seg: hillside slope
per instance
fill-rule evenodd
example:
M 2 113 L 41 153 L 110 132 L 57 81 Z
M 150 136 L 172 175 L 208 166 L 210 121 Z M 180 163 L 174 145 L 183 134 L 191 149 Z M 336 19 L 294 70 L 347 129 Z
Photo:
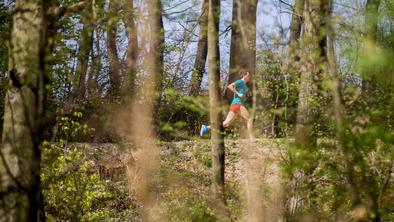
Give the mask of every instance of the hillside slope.
M 226 190 L 226 198 L 230 220 L 237 221 L 277 221 L 282 219 L 284 202 L 279 164 L 281 159 L 281 152 L 284 146 L 280 146 L 281 140 L 256 140 L 252 143 L 248 140 L 226 140 L 226 166 L 225 170 Z M 210 170 L 211 162 L 209 140 L 198 140 L 196 141 L 186 141 L 170 143 L 164 143 L 159 146 L 161 150 L 161 160 L 159 190 L 161 206 L 171 221 L 209 221 L 214 219 L 213 212 L 215 208 L 215 204 L 210 197 Z

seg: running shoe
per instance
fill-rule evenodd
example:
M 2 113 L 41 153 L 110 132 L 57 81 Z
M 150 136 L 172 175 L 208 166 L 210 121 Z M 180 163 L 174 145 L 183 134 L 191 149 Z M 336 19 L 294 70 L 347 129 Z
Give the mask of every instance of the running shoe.
M 201 137 L 206 133 L 209 131 L 209 127 L 206 125 L 202 125 L 200 131 L 200 135 Z

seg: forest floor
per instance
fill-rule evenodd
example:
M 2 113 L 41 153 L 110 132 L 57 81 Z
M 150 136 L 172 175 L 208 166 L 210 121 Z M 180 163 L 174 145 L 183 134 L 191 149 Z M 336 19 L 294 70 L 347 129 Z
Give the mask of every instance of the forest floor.
M 227 139 L 225 142 L 226 146 L 225 173 L 225 196 L 228 213 L 226 221 L 279 221 L 283 218 L 285 198 L 284 183 L 280 166 L 285 157 L 286 140 L 280 139 L 256 139 L 252 141 L 244 139 Z M 210 187 L 211 183 L 211 156 L 209 140 L 199 139 L 195 140 L 172 142 L 160 142 L 158 146 L 160 150 L 160 163 L 154 185 L 161 212 L 171 221 L 220 221 L 215 212 L 217 205 L 213 199 Z M 131 165 L 134 160 L 139 157 L 139 150 L 124 150 L 120 152 L 113 152 L 113 149 L 107 149 L 105 145 L 96 144 L 89 150 L 111 150 L 111 154 L 95 156 L 99 162 L 107 168 L 119 168 L 126 162 L 131 161 Z M 113 179 L 126 182 L 127 178 L 121 178 Z M 142 206 L 136 202 L 137 210 Z M 124 186 L 128 183 L 118 183 Z

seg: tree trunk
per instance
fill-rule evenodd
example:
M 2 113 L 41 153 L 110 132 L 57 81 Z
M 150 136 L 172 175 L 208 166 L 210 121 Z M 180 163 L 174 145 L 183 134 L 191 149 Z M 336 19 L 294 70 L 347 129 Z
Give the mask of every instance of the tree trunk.
M 332 14 L 333 8 L 333 0 L 330 0 L 330 12 L 327 18 L 327 34 L 328 40 L 327 55 L 327 68 L 328 74 L 332 82 L 332 89 L 333 103 L 334 113 L 336 124 L 336 128 L 337 138 L 340 140 L 344 132 L 343 120 L 344 110 L 341 93 L 341 85 L 337 75 L 337 64 L 335 54 L 334 45 L 335 37 L 334 24 L 334 19 Z
M 102 66 L 101 63 L 101 58 L 102 54 L 99 39 L 99 33 L 101 30 L 98 25 L 97 14 L 98 10 L 102 10 L 102 6 L 100 7 L 96 4 L 97 0 L 92 0 L 91 7 L 92 14 L 91 18 L 93 26 L 92 29 L 92 34 L 91 51 L 90 55 L 91 59 L 91 64 L 90 66 L 88 79 L 87 81 L 88 87 L 87 91 L 88 95 L 88 99 L 91 101 L 97 101 L 101 93 L 99 89 L 99 84 L 98 80 Z
M 162 17 L 162 5 L 161 0 L 149 0 L 148 3 L 149 14 L 154 21 L 151 28 L 152 28 L 151 37 L 152 35 L 151 44 L 151 51 L 155 58 L 156 64 L 151 71 L 151 74 L 155 76 L 156 90 L 160 96 L 163 89 L 164 77 L 165 79 L 164 72 L 164 65 L 163 61 L 164 57 L 165 37 L 163 22 Z
M 109 64 L 109 82 L 110 82 L 108 95 L 110 99 L 118 98 L 120 91 L 120 66 L 117 48 L 116 41 L 117 41 L 118 19 L 119 19 L 118 15 L 118 11 L 119 7 L 118 0 L 110 0 L 109 4 L 108 13 L 107 36 L 106 42 Z
M 326 25 L 324 17 L 328 9 L 328 2 L 320 0 L 305 1 L 305 9 L 304 14 L 305 18 L 304 25 L 303 50 L 299 92 L 298 108 L 297 113 L 296 138 L 296 142 L 300 145 L 307 147 L 316 142 L 315 134 L 316 132 L 313 125 L 318 116 L 318 107 L 312 105 L 312 102 L 319 103 L 321 99 L 319 96 L 321 88 L 322 78 L 325 71 L 326 51 L 326 31 L 325 27 Z
M 81 32 L 81 37 L 79 41 L 79 48 L 77 58 L 76 76 L 73 88 L 73 100 L 83 100 L 85 96 L 86 90 L 86 79 L 88 68 L 90 53 L 92 49 L 93 35 L 93 30 L 94 26 L 92 22 L 92 7 L 90 2 L 83 11 L 81 15 L 82 19 L 83 28 Z
M 290 75 L 289 81 L 290 85 L 297 84 L 301 72 L 300 67 L 302 65 L 300 61 L 301 59 L 301 52 L 302 54 L 301 43 L 302 39 L 301 38 L 302 29 L 303 25 L 304 15 L 305 0 L 295 0 L 293 10 L 292 18 L 290 26 L 290 34 L 288 54 L 287 65 L 287 70 Z M 292 89 L 289 93 L 297 96 L 299 92 L 297 89 Z M 297 104 L 288 104 L 291 106 L 288 108 L 296 110 L 297 108 Z M 295 118 L 291 118 L 288 122 L 293 124 L 296 120 Z M 296 117 L 296 114 L 291 117 Z
M 290 36 L 289 49 L 289 53 L 290 63 L 297 62 L 298 62 L 300 58 L 297 51 L 299 50 L 300 44 L 301 31 L 302 29 L 304 5 L 305 5 L 305 0 L 296 0 L 294 4 L 294 13 L 293 11 L 290 27 Z
M 379 12 L 380 0 L 367 0 L 366 4 L 365 25 L 363 45 L 363 51 L 365 60 L 362 62 L 367 63 L 374 60 L 377 55 L 376 45 L 377 41 L 378 21 Z M 367 65 L 363 64 L 364 66 L 362 72 L 362 92 L 366 97 L 372 90 L 372 85 L 371 81 L 376 70 L 376 66 Z
M 193 96 L 197 96 L 199 94 L 205 66 L 206 62 L 207 52 L 207 34 L 208 12 L 209 0 L 204 0 L 202 7 L 201 15 L 199 23 L 200 29 L 199 40 L 197 48 L 197 53 L 194 64 L 194 68 L 192 74 L 192 79 L 189 88 L 189 95 Z
M 126 65 L 127 69 L 124 84 L 126 85 L 123 87 L 124 95 L 132 97 L 135 91 L 135 82 L 137 65 L 138 51 L 137 29 L 135 19 L 135 15 L 133 5 L 133 0 L 123 0 L 123 6 L 125 13 L 124 23 L 125 23 L 128 40 Z
M 255 73 L 256 61 L 256 18 L 257 0 L 233 0 L 233 7 L 232 30 L 231 40 L 230 59 L 230 66 L 228 82 L 229 84 L 242 77 L 239 74 L 240 69 L 245 69 L 249 72 L 251 76 L 251 80 L 250 85 L 253 85 L 253 78 Z M 232 99 L 232 92 L 227 90 L 225 96 L 226 99 L 229 103 Z
M 141 76 L 141 86 L 135 89 L 139 98 L 133 100 L 130 108 L 131 140 L 140 151 L 140 158 L 136 158 L 132 165 L 128 170 L 130 187 L 135 195 L 136 200 L 144 206 L 141 210 L 141 216 L 143 221 L 155 221 L 166 220 L 163 214 L 157 210 L 161 208 L 158 198 L 159 194 L 157 193 L 155 177 L 160 167 L 159 150 L 157 146 L 156 148 L 153 121 L 153 116 L 155 112 L 157 85 L 161 79 L 160 71 L 163 67 L 156 67 L 162 65 L 162 58 L 158 58 L 158 52 L 162 52 L 157 47 L 162 45 L 157 43 L 160 36 L 165 33 L 160 33 L 162 25 L 161 15 L 159 19 L 157 14 L 161 14 L 161 4 L 159 0 L 147 0 L 147 6 L 150 13 L 149 17 L 146 21 L 146 25 L 150 27 L 150 29 L 141 30 L 141 41 L 149 41 L 151 44 L 150 53 L 144 54 L 144 66 L 148 74 Z M 158 7 L 159 13 L 152 14 Z
M 100 88 L 98 80 L 102 66 L 101 61 L 102 54 L 99 41 L 99 36 L 98 32 L 100 31 L 98 27 L 97 26 L 95 31 L 96 35 L 96 41 L 93 42 L 92 47 L 92 48 L 95 47 L 95 53 L 91 53 L 92 62 L 89 74 L 88 83 L 88 92 L 89 100 L 93 100 L 94 101 L 98 99 L 100 94 L 101 94 Z
M 9 70 L 10 84 L 6 94 L 4 120 L 0 160 L 0 192 L 1 196 L 0 205 L 0 221 L 38 221 L 38 207 L 40 203 L 40 148 L 42 127 L 40 124 L 44 115 L 46 95 L 45 76 L 45 57 L 48 44 L 47 34 L 46 6 L 49 2 L 38 0 L 23 1 L 17 0 L 15 12 L 13 16 L 13 25 L 11 33 Z
M 224 177 L 225 165 L 225 151 L 223 134 L 222 117 L 221 107 L 220 88 L 219 84 L 220 80 L 220 66 L 219 43 L 218 35 L 220 14 L 220 0 L 210 0 L 208 26 L 208 59 L 209 91 L 210 113 L 211 139 L 212 160 L 213 178 L 213 188 L 218 197 L 223 200 Z

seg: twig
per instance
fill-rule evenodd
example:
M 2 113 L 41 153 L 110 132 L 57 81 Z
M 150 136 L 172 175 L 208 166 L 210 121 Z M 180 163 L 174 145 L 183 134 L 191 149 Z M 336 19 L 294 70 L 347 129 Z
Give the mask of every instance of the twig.
M 292 8 L 294 7 L 290 4 L 282 0 L 279 0 L 280 3 L 284 4 L 289 7 Z
M 190 0 L 186 0 L 184 1 L 179 3 L 173 6 L 163 10 L 163 12 L 165 12 L 173 9 L 189 1 Z
M 182 10 L 176 11 L 169 13 L 163 13 L 163 17 L 164 16 L 168 17 L 172 15 L 179 14 L 183 13 L 195 7 L 194 5 L 191 6 Z

